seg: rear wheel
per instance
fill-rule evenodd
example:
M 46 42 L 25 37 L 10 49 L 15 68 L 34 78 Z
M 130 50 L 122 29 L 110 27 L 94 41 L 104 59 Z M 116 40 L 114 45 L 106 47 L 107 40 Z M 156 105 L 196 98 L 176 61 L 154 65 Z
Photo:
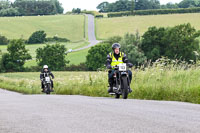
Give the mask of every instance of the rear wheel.
M 122 85 L 123 83 L 122 95 L 123 99 L 127 99 L 128 97 L 128 84 L 127 77 L 122 77 Z

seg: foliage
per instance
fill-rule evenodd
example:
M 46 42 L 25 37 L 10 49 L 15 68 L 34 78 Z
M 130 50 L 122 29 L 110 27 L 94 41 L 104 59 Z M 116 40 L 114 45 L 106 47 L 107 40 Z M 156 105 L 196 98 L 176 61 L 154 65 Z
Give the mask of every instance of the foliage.
M 29 37 L 28 42 L 29 44 L 33 44 L 44 43 L 46 38 L 46 34 L 45 31 L 37 31 L 35 32 Z
M 62 38 L 57 36 L 55 36 L 52 38 L 48 37 L 48 39 L 47 37 L 45 41 L 50 42 L 69 42 L 71 41 L 66 38 Z
M 0 45 L 6 45 L 10 42 L 9 41 L 5 36 L 0 35 Z
M 132 1 L 128 0 L 117 0 L 117 1 L 113 3 L 105 2 L 100 3 L 97 7 L 97 8 L 99 11 L 100 12 L 114 12 L 129 11 L 133 10 L 133 7 L 135 10 L 139 10 L 154 9 L 160 9 L 160 2 L 157 0 L 139 0 L 135 3 L 134 4 L 133 0 Z
M 191 60 L 196 61 L 197 57 L 196 59 L 195 50 L 197 54 L 198 52 L 199 54 L 199 42 L 197 39 L 200 35 L 200 31 L 196 31 L 190 24 L 184 24 L 169 28 L 162 28 L 150 27 L 147 32 L 143 35 L 143 38 L 141 48 L 144 52 L 148 60 L 150 60 L 154 61 L 163 56 L 165 56 L 171 59 L 179 59 L 189 61 Z
M 62 70 L 63 70 L 67 63 L 69 63 L 66 59 L 66 57 L 65 59 L 67 49 L 66 49 L 64 45 L 56 44 L 54 45 L 46 45 L 46 46 L 42 48 L 38 48 L 36 51 L 36 59 L 38 63 L 38 65 L 42 67 L 44 65 L 48 65 L 51 70 L 57 70 L 55 71 Z
M 111 46 L 110 44 L 106 43 L 101 43 L 97 45 L 92 47 L 88 52 L 88 55 L 86 57 L 86 65 L 89 70 L 95 71 L 95 70 L 103 68 L 106 62 L 106 58 L 108 54 L 112 51 Z
M 138 32 L 134 35 L 135 34 L 125 34 L 124 38 L 120 41 L 121 46 L 121 50 L 126 54 L 130 62 L 137 66 L 139 65 L 143 65 L 146 60 L 146 56 L 145 58 L 143 51 L 140 48 L 141 43 L 141 39 Z
M 11 40 L 7 48 L 8 53 L 4 53 L 2 56 L 1 65 L 2 65 L 2 69 L 7 72 L 19 71 L 23 71 L 24 69 L 23 65 L 25 64 L 25 61 L 31 59 L 31 55 L 29 54 L 27 49 L 25 47 L 25 42 L 24 44 L 23 40 L 19 39 L 20 40 Z
M 73 8 L 72 11 L 72 13 L 80 14 L 81 13 L 81 9 L 79 8 Z
M 159 9 L 143 10 L 138 10 L 131 12 L 132 11 L 118 12 L 112 13 L 108 13 L 108 17 L 115 17 L 128 16 L 143 15 L 151 15 L 166 14 L 175 14 L 179 13 L 177 14 L 186 13 L 196 13 L 200 12 L 200 8 L 198 7 L 194 8 L 189 8 L 181 9 L 183 8 L 173 9 Z
M 18 8 L 21 15 L 29 16 L 36 15 L 49 15 L 58 14 L 62 14 L 64 10 L 61 4 L 62 3 L 58 3 L 60 2 L 56 0 L 42 1 L 28 0 L 30 1 L 24 0 L 15 0 L 14 4 L 13 2 L 13 7 L 17 7 Z

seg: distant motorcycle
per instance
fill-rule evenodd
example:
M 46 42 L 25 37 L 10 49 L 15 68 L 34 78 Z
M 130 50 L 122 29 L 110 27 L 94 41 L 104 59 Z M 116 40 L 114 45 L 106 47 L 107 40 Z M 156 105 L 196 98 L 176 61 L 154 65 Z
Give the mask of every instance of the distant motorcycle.
M 50 95 L 52 87 L 51 89 L 51 81 L 50 77 L 45 77 L 43 80 L 44 89 L 44 93 L 47 93 L 45 94 Z
M 120 97 L 121 94 L 123 99 L 127 99 L 128 98 L 128 94 L 130 93 L 129 89 L 130 91 L 130 81 L 128 73 L 128 66 L 125 64 L 121 64 L 114 67 L 115 68 L 114 79 L 113 89 L 113 93 L 110 93 L 110 95 L 115 95 L 115 98 L 119 99 Z

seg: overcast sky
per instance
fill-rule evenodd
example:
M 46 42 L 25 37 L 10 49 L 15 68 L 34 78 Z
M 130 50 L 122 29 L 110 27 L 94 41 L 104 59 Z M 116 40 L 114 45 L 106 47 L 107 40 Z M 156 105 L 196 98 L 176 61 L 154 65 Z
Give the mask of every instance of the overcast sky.
M 81 8 L 83 11 L 84 9 L 91 10 L 96 10 L 97 5 L 101 3 L 102 2 L 106 1 L 110 3 L 113 2 L 117 1 L 115 0 L 58 0 L 62 3 L 66 13 L 66 11 L 70 11 L 74 8 Z M 169 2 L 176 3 L 178 3 L 183 0 L 160 0 L 160 1 L 161 4 L 165 4 Z

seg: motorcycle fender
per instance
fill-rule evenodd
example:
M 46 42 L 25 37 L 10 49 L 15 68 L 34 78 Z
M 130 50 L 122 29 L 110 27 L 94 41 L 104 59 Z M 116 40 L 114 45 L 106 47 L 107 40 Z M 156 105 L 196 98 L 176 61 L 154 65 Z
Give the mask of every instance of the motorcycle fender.
M 121 75 L 127 75 L 127 72 L 121 72 Z

